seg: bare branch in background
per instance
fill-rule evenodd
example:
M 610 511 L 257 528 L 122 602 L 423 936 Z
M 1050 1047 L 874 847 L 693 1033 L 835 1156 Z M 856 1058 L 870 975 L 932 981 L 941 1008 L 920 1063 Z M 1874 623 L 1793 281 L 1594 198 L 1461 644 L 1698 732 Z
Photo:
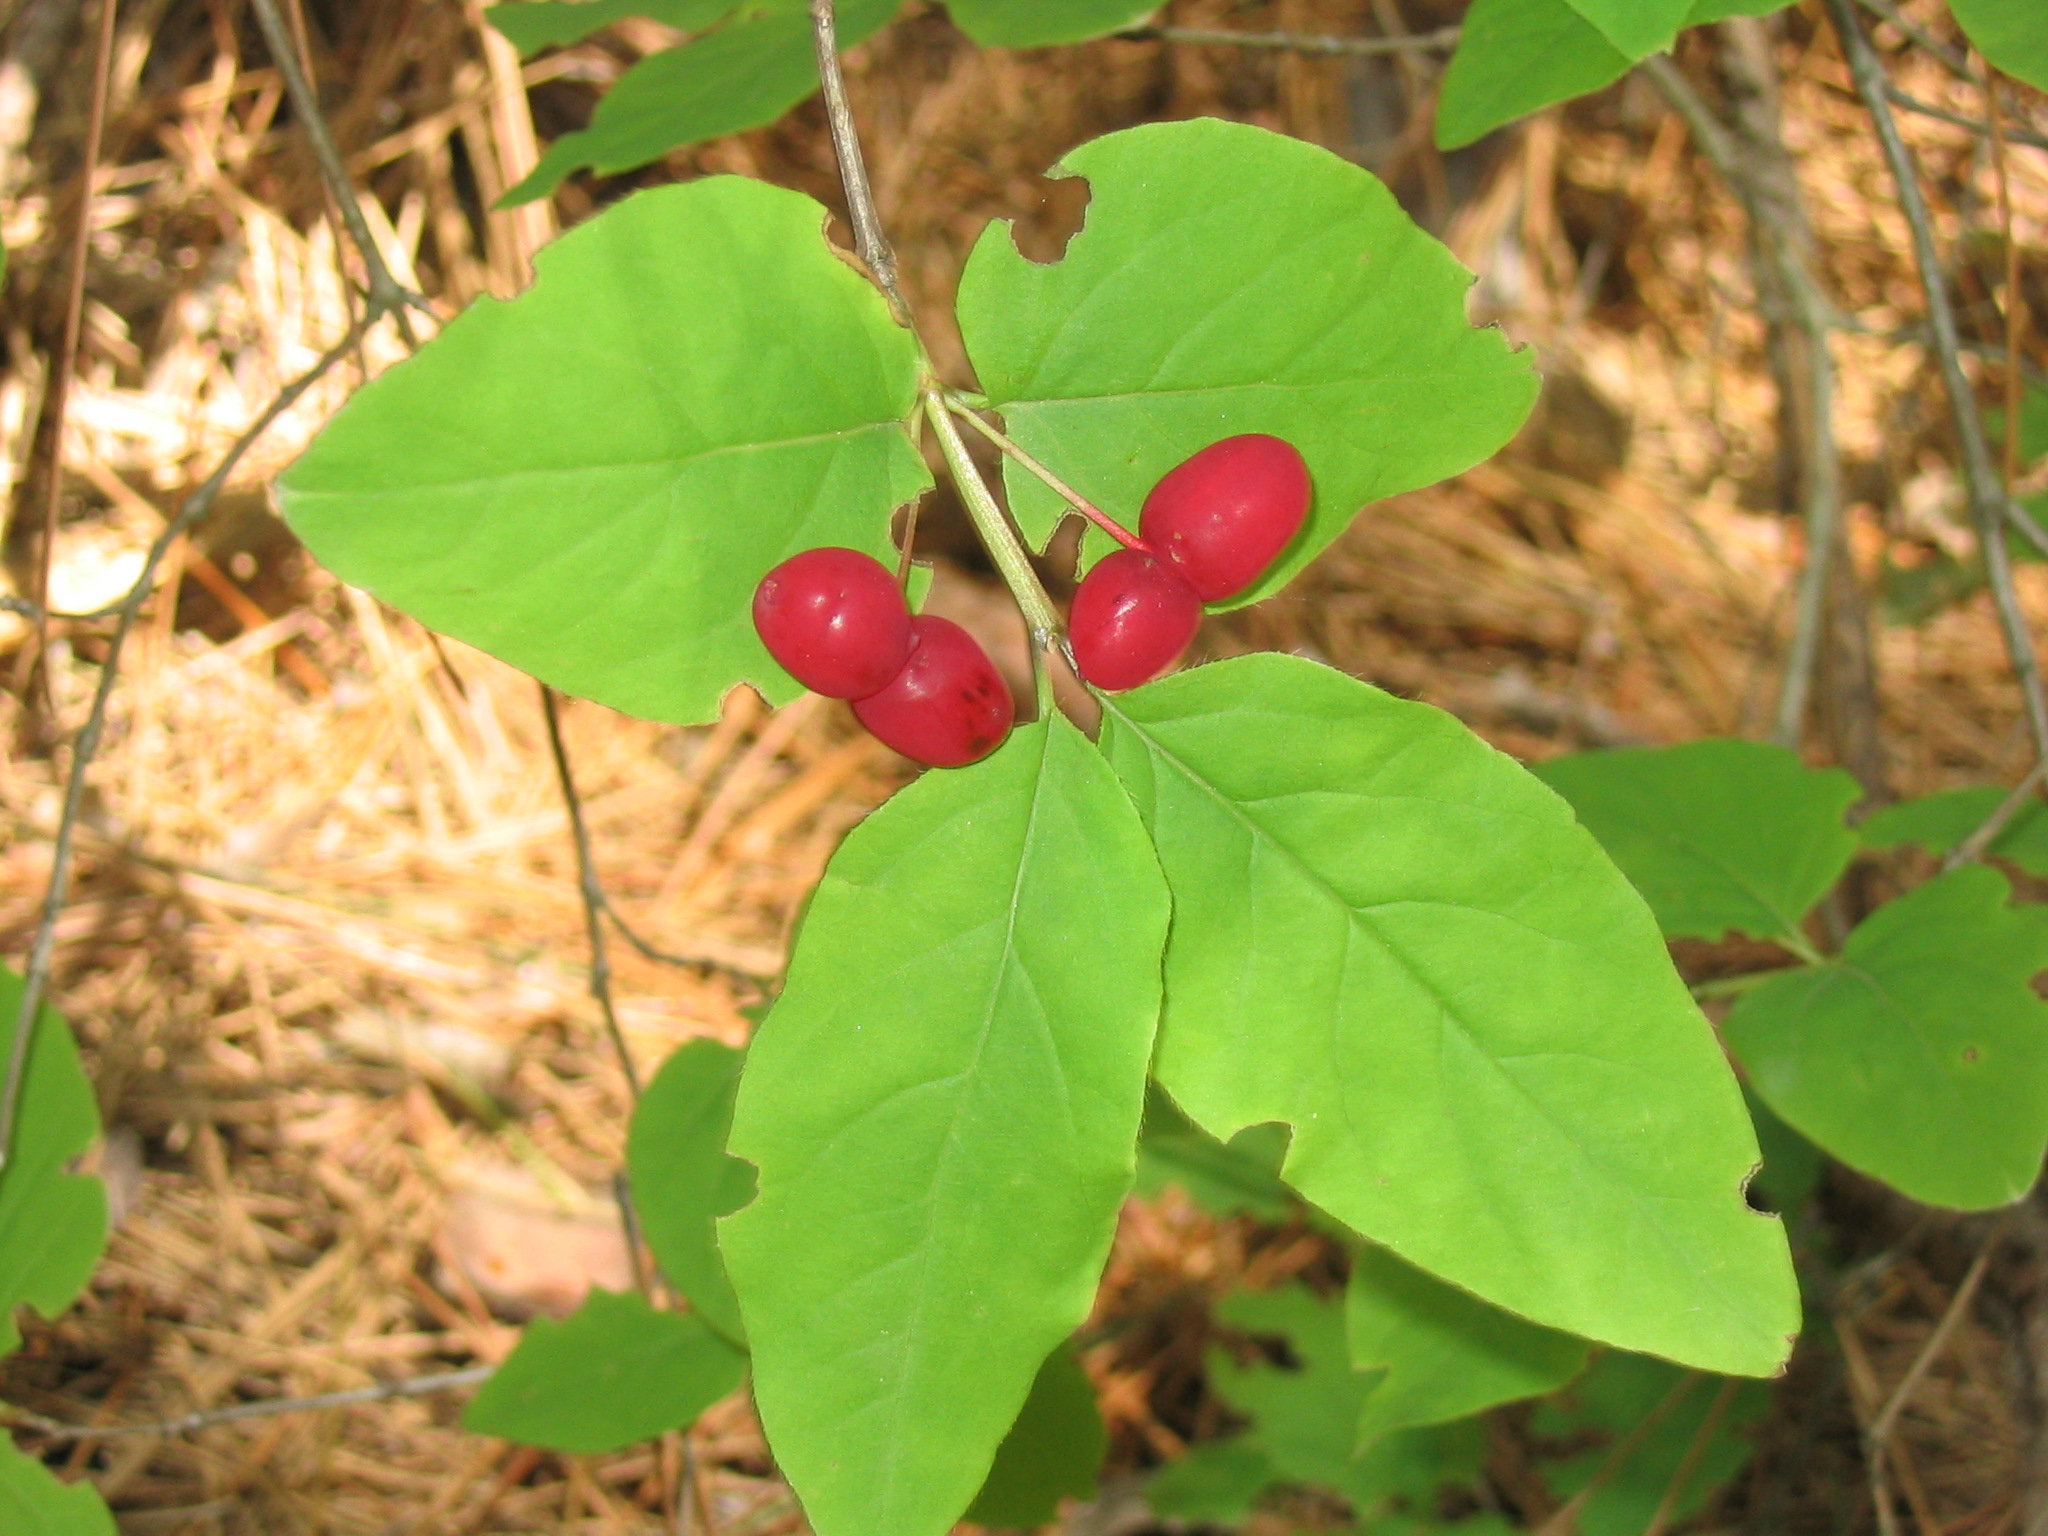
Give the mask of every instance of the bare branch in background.
M 399 285 L 386 263 L 357 202 L 355 189 L 321 110 L 318 97 L 302 66 L 295 41 L 274 0 L 251 0 L 275 66 L 279 70 L 295 112 L 312 147 L 322 175 L 343 222 L 363 262 L 373 311 L 392 314 L 409 346 L 414 344 L 405 309 L 417 306 L 427 313 L 425 302 Z
M 43 680 L 43 697 L 48 703 L 49 587 L 63 486 L 63 456 L 68 398 L 81 332 L 96 177 L 104 136 L 118 0 L 101 0 L 95 39 L 88 124 L 82 153 L 75 223 L 68 255 L 64 311 L 41 420 L 45 466 L 36 594 L 36 672 Z M 5 1137 L 0 1135 L 0 1156 L 4 1156 Z
M 1995 131 L 1991 122 L 1962 115 L 1920 100 L 1894 85 L 1888 84 L 1886 94 L 1893 104 L 1905 110 L 1964 129 L 1980 137 L 1990 138 Z M 2003 136 L 2013 143 L 2048 150 L 2048 136 L 2036 133 L 2022 126 L 2007 124 L 2002 127 Z
M 1775 288 L 1805 340 L 1804 408 L 1798 414 L 1801 510 L 1806 533 L 1805 561 L 1799 581 L 1794 631 L 1771 733 L 1779 745 L 1796 745 L 1806 719 L 1825 626 L 1830 567 L 1838 540 L 1841 504 L 1840 471 L 1833 427 L 1835 376 L 1829 342 L 1835 307 L 1813 273 L 1804 238 L 1810 231 L 1795 183 L 1783 185 L 1764 174 L 1750 144 L 1740 140 L 1711 112 L 1674 61 L 1654 54 L 1638 66 L 1685 121 L 1701 149 L 1745 207 L 1751 222 L 1764 287 Z
M 897 259 L 883 229 L 875 205 L 855 122 L 848 100 L 839 53 L 834 0 L 810 0 L 819 74 L 832 136 L 859 255 L 887 299 L 899 324 L 911 329 L 910 313 L 901 291 Z
M 1400 36 L 1352 37 L 1272 31 L 1257 32 L 1170 25 L 1133 27 L 1115 35 L 1122 38 L 1192 44 L 1234 46 L 1332 56 L 1362 57 L 1450 51 L 1456 47 L 1462 29 L 1457 26 L 1447 26 L 1428 33 Z
M 2018 602 L 2007 538 L 2008 499 L 1990 452 L 1975 394 L 1963 367 L 1956 318 L 1933 235 L 1932 220 L 1913 155 L 1902 139 L 1890 107 L 1885 69 L 1848 0 L 1824 0 L 1849 62 L 1856 88 L 1874 124 L 1909 226 L 1927 309 L 1935 357 L 1946 389 L 1961 450 L 1961 470 L 2009 659 L 2023 691 L 2036 758 L 2048 758 L 2048 702 L 2036 653 Z
M 1891 26 L 1915 45 L 1937 60 L 1959 79 L 1971 80 L 1975 79 L 1964 54 L 1941 42 L 1903 14 L 1891 0 L 1856 0 L 1863 8 Z
M 318 1411 L 387 1401 L 479 1386 L 495 1373 L 496 1366 L 481 1366 L 315 1396 L 249 1402 L 142 1424 L 70 1425 L 17 1409 L 0 1409 L 0 1422 L 37 1433 L 55 1445 L 181 1435 L 225 1424 L 273 1417 L 297 1412 Z

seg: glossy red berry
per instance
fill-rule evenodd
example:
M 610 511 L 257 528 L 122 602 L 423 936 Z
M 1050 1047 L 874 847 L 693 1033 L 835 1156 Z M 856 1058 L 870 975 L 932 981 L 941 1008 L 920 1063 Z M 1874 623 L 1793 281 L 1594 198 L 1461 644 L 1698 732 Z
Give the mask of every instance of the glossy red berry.
M 857 699 L 885 687 L 903 667 L 911 651 L 911 619 L 902 592 L 888 569 L 867 555 L 847 548 L 823 547 L 802 552 L 772 569 L 757 586 L 752 607 L 755 628 L 773 658 L 805 687 L 828 697 Z
M 1285 440 L 1261 433 L 1230 437 L 1204 448 L 1165 475 L 1152 490 L 1141 510 L 1140 535 L 1147 545 L 1176 566 L 1204 602 L 1217 602 L 1241 592 L 1266 571 L 1300 528 L 1311 501 L 1311 480 L 1301 455 Z
M 913 760 L 934 767 L 962 767 L 989 755 L 1002 743 L 1014 722 L 1015 706 L 1010 690 L 978 642 L 959 625 L 931 615 L 913 617 L 911 654 L 899 673 L 881 690 L 852 704 L 856 717 L 880 741 Z
M 1149 681 L 1167 669 L 1191 641 L 1202 617 L 1201 601 L 1187 581 L 1170 565 L 1145 550 L 1121 549 L 1106 556 L 1089 571 L 1074 594 L 1068 632 L 1078 670 L 1085 680 L 1106 691 L 1121 691 Z

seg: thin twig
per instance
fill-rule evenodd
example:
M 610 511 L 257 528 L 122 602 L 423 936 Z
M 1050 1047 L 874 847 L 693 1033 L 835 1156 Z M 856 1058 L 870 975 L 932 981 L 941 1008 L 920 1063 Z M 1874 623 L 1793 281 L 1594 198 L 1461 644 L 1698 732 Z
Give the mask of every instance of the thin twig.
M 1992 844 L 2048 778 L 2048 757 L 2037 761 L 2027 774 L 2005 797 L 1998 806 L 1966 839 L 1947 854 L 1943 862 L 1944 872 L 1981 859 Z
M 842 182 L 847 198 L 858 254 L 888 301 L 897 323 L 912 329 L 910 312 L 900 288 L 897 259 L 879 220 L 845 86 L 838 45 L 834 0 L 810 0 L 819 75 Z
M 587 825 L 562 733 L 554 690 L 545 683 L 538 684 L 552 755 L 572 832 L 579 873 L 579 886 L 585 911 L 590 960 L 590 993 L 598 1004 L 632 1096 L 637 1101 L 641 1092 L 640 1076 L 619 1024 L 610 987 L 611 973 L 604 932 L 607 899 L 597 876 Z
M 1915 97 L 1893 84 L 1888 84 L 1886 94 L 1893 104 L 1905 110 L 1964 129 L 1978 136 L 1989 138 L 1994 131 L 1990 122 L 1956 113 Z M 2007 125 L 2004 129 L 2005 136 L 2012 142 L 2048 150 L 2048 135 L 2038 134 L 2023 126 Z
M 70 1425 L 18 1409 L 0 1409 L 6 1423 L 37 1433 L 54 1445 L 186 1434 L 220 1425 L 304 1411 L 316 1411 L 381 1402 L 477 1386 L 492 1376 L 497 1367 L 487 1365 L 314 1396 L 249 1402 L 144 1424 Z
M 101 740 L 125 645 L 143 606 L 153 590 L 155 571 L 174 542 L 208 513 L 238 463 L 284 412 L 355 347 L 362 332 L 383 315 L 374 302 L 358 324 L 304 373 L 284 387 L 233 444 L 213 472 L 166 525 L 148 551 L 140 574 L 120 603 L 87 717 L 74 743 L 61 814 L 52 853 L 52 867 L 24 975 L 4 1081 L 0 1086 L 0 1171 L 7 1166 L 31 1041 L 50 973 L 58 918 L 69 897 L 72 855 L 88 772 Z
M 1672 1522 L 1679 1501 L 1695 1475 L 1740 1384 L 1733 1377 L 1722 1383 L 1655 1509 L 1643 1536 L 1663 1536 Z
M 1374 56 L 1451 51 L 1456 47 L 1462 29 L 1454 24 L 1423 34 L 1374 37 L 1353 37 L 1273 31 L 1256 32 L 1169 25 L 1132 27 L 1116 34 L 1119 38 L 1193 44 L 1237 46 L 1332 56 Z
M 75 224 L 68 254 L 64 312 L 43 413 L 47 454 L 36 592 L 37 670 L 43 681 L 42 699 L 54 709 L 49 682 L 49 587 L 63 486 L 63 454 L 69 390 L 80 340 L 96 176 L 104 136 L 118 0 L 101 0 L 95 44 L 88 123 L 83 150 Z
M 1684 120 L 1700 148 L 1745 206 L 1761 254 L 1782 286 L 1807 340 L 1810 396 L 1801 443 L 1803 520 L 1807 544 L 1797 590 L 1796 617 L 1773 724 L 1772 738 L 1782 745 L 1796 745 L 1805 720 L 1824 627 L 1829 568 L 1834 558 L 1841 511 L 1840 463 L 1831 422 L 1836 378 L 1829 344 L 1836 310 L 1792 240 L 1792 221 L 1773 188 L 1763 185 L 1740 145 L 1709 109 L 1674 62 L 1654 54 L 1637 66 Z
M 1956 319 L 1933 238 L 1932 220 L 1912 153 L 1901 138 L 1886 95 L 1887 75 L 1849 0 L 1824 0 L 1849 61 L 1852 78 L 1877 131 L 1910 230 L 1933 338 L 1933 348 L 1949 399 L 1962 453 L 1963 477 L 2009 659 L 2022 689 L 2036 757 L 2048 757 L 2048 695 L 2015 588 L 2006 530 L 2006 499 L 1990 454 L 1974 392 L 1963 370 Z
M 1906 1373 L 1871 1424 L 1865 1439 L 1880 1452 L 1888 1441 L 1903 1410 L 1962 1319 L 1966 1315 L 2007 1227 L 2005 1217 L 1995 1220 L 1970 1267 L 1947 1308 Z
M 1630 1431 L 1612 1447 L 1590 1480 L 1536 1529 L 1535 1536 L 1568 1536 L 1577 1529 L 1577 1516 L 1593 1498 L 1604 1489 L 1663 1422 L 1675 1412 L 1701 1379 L 1698 1372 L 1687 1372 L 1667 1392 L 1654 1408 L 1634 1425 Z
M 394 277 L 364 218 L 353 184 L 321 110 L 318 96 L 301 65 L 298 48 L 274 0 L 252 0 L 265 40 L 295 111 L 311 145 L 320 171 L 346 229 L 364 264 L 371 311 L 392 314 L 408 346 L 416 345 L 405 311 L 414 306 L 431 315 L 425 300 L 405 289 Z
M 1959 78 L 1969 80 L 1974 78 L 1964 54 L 1941 42 L 1903 14 L 1891 0 L 1857 0 L 1864 9 L 1892 26 L 1916 46 L 1926 52 Z
M 944 398 L 953 414 L 973 427 L 992 444 L 1044 484 L 1079 513 L 1126 548 L 1139 549 L 1144 547 L 1141 539 L 1126 529 L 1071 487 L 1040 461 L 1003 433 L 986 422 L 956 395 L 948 392 Z

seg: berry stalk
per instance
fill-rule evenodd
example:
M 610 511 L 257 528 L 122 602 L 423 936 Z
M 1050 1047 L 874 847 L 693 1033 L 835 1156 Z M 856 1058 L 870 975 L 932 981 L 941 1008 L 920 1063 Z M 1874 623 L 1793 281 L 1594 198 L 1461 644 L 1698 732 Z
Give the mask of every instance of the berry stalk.
M 970 516 L 1031 629 L 1034 647 L 1042 650 L 1053 644 L 1061 626 L 1058 614 L 1032 568 L 1025 549 L 973 463 L 940 391 L 934 386 L 926 391 L 927 415 L 939 439 L 942 451 Z
M 1140 538 L 1125 528 L 1062 480 L 1050 469 L 1006 435 L 986 422 L 962 400 L 949 392 L 943 399 L 947 408 L 971 425 L 1003 453 L 1011 458 L 1069 504 L 1076 511 L 1127 549 L 1140 549 L 1144 547 Z

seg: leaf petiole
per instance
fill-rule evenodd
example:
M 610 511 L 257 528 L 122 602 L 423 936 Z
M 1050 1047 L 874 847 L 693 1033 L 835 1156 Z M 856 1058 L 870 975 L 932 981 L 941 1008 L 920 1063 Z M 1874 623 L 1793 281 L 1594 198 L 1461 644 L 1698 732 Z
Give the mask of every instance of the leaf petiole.
M 945 396 L 935 387 L 927 387 L 924 396 L 926 417 L 934 429 L 965 506 L 998 569 L 1020 607 L 1030 628 L 1034 650 L 1042 650 L 1054 643 L 1061 626 L 1058 614 L 1030 564 L 1026 551 L 972 461 L 948 411 Z
M 1043 483 L 1079 513 L 1126 548 L 1136 549 L 1144 547 L 1140 539 L 1067 484 L 1045 465 L 1006 435 L 983 420 L 969 401 L 950 391 L 940 397 L 947 409 L 972 426 L 1002 452 Z

